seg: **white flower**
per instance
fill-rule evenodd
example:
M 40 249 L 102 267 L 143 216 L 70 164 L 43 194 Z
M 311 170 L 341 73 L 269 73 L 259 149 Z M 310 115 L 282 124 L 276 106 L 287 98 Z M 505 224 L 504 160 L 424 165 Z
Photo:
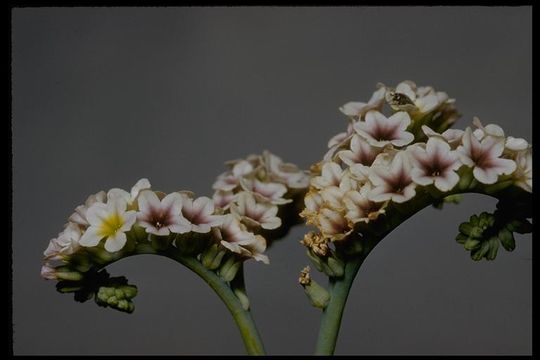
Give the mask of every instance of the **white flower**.
M 423 131 L 428 138 L 433 137 L 439 137 L 444 139 L 449 144 L 452 149 L 454 149 L 461 143 L 464 131 L 460 129 L 448 129 L 444 131 L 444 132 L 440 134 L 436 132 L 429 127 L 423 124 L 422 129 Z
M 355 132 L 353 127 L 353 123 L 352 121 L 348 124 L 346 132 L 339 133 L 334 136 L 329 140 L 328 145 L 329 150 L 325 154 L 323 157 L 323 162 L 332 161 L 338 150 L 347 146 L 352 137 Z
M 69 221 L 73 223 L 77 224 L 84 228 L 90 225 L 89 224 L 86 218 L 86 214 L 89 207 L 95 203 L 105 203 L 107 197 L 105 191 L 101 191 L 97 193 L 89 196 L 86 200 L 84 205 L 80 205 L 76 207 L 75 212 L 69 217 Z
M 309 176 L 295 165 L 290 163 L 284 163 L 282 159 L 268 151 L 264 151 L 262 157 L 268 173 L 270 180 L 285 183 L 290 188 L 300 188 L 298 189 L 306 188 L 309 184 Z
M 126 211 L 127 203 L 121 198 L 110 198 L 107 204 L 99 203 L 94 203 L 88 210 L 86 216 L 90 226 L 82 236 L 79 241 L 80 245 L 88 247 L 96 246 L 102 239 L 106 239 L 105 244 L 105 249 L 110 252 L 115 252 L 121 250 L 124 246 L 127 240 L 125 232 L 129 231 L 135 222 L 136 218 L 136 211 Z
M 340 182 L 343 175 L 343 171 L 340 165 L 334 162 L 327 162 L 322 165 L 321 175 L 319 176 L 313 177 L 311 181 L 311 185 L 316 188 L 321 189 L 328 186 L 338 186 Z
M 65 229 L 59 234 L 57 238 L 52 239 L 44 253 L 45 259 L 57 260 L 61 260 L 63 256 L 72 254 L 76 252 L 79 247 L 79 240 L 81 236 L 81 229 L 77 224 L 73 223 L 68 223 Z
M 151 185 L 147 178 L 142 178 L 134 185 L 129 193 L 123 189 L 115 188 L 109 190 L 107 194 L 108 199 L 117 198 L 121 198 L 127 203 L 127 207 L 131 209 L 132 205 L 136 204 L 137 197 L 142 190 L 150 189 Z
M 192 232 L 203 233 L 209 233 L 212 227 L 219 226 L 223 220 L 223 216 L 218 215 L 214 215 L 214 202 L 210 198 L 203 196 L 194 200 L 187 196 L 183 196 L 181 213 L 184 218 L 188 220 Z
M 368 195 L 371 190 L 371 185 L 367 183 L 358 191 L 349 191 L 344 194 L 343 201 L 347 211 L 345 215 L 346 219 L 353 223 L 364 222 L 368 222 L 376 219 L 380 215 L 385 213 L 386 202 L 373 202 L 368 199 Z
M 382 107 L 385 96 L 386 90 L 384 86 L 380 86 L 380 88 L 373 93 L 368 103 L 358 102 L 348 102 L 338 109 L 344 114 L 355 119 L 359 119 L 365 114 L 369 111 L 374 109 L 378 110 Z
M 503 129 L 499 126 L 494 124 L 489 124 L 484 127 L 478 117 L 473 117 L 473 123 L 477 128 L 473 133 L 478 140 L 482 140 L 486 136 L 490 136 L 494 137 L 505 138 L 505 134 Z M 528 143 L 525 139 L 508 136 L 505 140 L 505 148 L 511 152 L 517 152 L 525 150 L 529 147 Z
M 338 152 L 337 155 L 344 163 L 350 166 L 354 164 L 361 164 L 366 166 L 370 166 L 373 162 L 376 157 L 381 151 L 381 147 L 375 147 L 371 145 L 363 138 L 355 133 L 351 140 L 350 146 L 350 150 L 343 150 Z
M 524 151 L 519 153 L 516 158 L 517 168 L 513 176 L 515 180 L 515 184 L 520 187 L 524 189 L 525 191 L 532 192 L 532 172 L 533 168 L 532 159 L 532 151 L 529 149 L 528 151 Z
M 328 238 L 333 241 L 338 241 L 343 239 L 352 231 L 347 220 L 343 215 L 342 212 L 330 208 L 324 207 L 320 209 L 317 217 L 317 221 L 318 225 L 323 237 Z
M 491 184 L 496 183 L 499 175 L 510 174 L 516 170 L 516 163 L 512 160 L 500 158 L 504 150 L 504 138 L 487 135 L 480 142 L 473 134 L 471 128 L 467 127 L 463 136 L 462 145 L 456 149 L 462 163 L 473 168 L 473 175 L 478 181 L 484 184 Z
M 214 203 L 215 206 L 224 209 L 228 209 L 232 201 L 235 199 L 236 195 L 233 191 L 230 191 L 216 190 L 213 195 L 213 199 Z
M 269 260 L 267 256 L 262 253 L 266 250 L 266 241 L 262 236 L 254 234 L 248 231 L 244 225 L 240 223 L 239 219 L 234 214 L 228 214 L 224 216 L 223 222 L 219 228 L 216 228 L 215 235 L 224 247 L 233 252 L 246 257 L 250 257 L 268 264 Z
M 149 233 L 160 236 L 166 236 L 172 233 L 182 234 L 191 231 L 191 223 L 181 216 L 182 202 L 183 204 L 182 196 L 178 193 L 171 193 L 164 197 L 161 201 L 153 191 L 146 190 L 141 192 L 138 198 L 139 211 L 137 214 L 138 223 Z
M 459 176 L 455 171 L 462 165 L 455 151 L 451 151 L 450 145 L 444 140 L 438 137 L 432 137 L 428 139 L 425 149 L 420 145 L 410 147 L 411 157 L 414 166 L 411 172 L 412 179 L 416 184 L 424 186 L 432 184 L 441 191 L 445 192 L 451 190 L 459 181 Z
M 255 196 L 260 198 L 260 199 L 269 201 L 274 204 L 279 204 L 279 205 L 291 202 L 293 199 L 286 199 L 283 197 L 287 192 L 288 190 L 286 186 L 280 183 L 268 182 L 263 182 L 256 179 L 241 179 L 240 183 L 242 187 L 245 191 L 251 192 Z
M 389 166 L 379 165 L 374 165 L 371 170 L 369 178 L 374 187 L 368 195 L 369 200 L 377 202 L 381 202 L 391 200 L 396 203 L 402 203 L 408 201 L 416 195 L 415 188 L 416 184 L 412 181 L 411 174 L 412 167 L 408 156 L 406 152 L 402 151 L 396 154 Z
M 242 177 L 246 176 L 254 171 L 254 166 L 249 161 L 245 160 L 239 160 L 234 162 L 231 171 L 226 172 L 220 175 L 219 175 L 217 179 L 213 185 L 213 189 L 216 190 L 230 191 L 236 188 L 239 184 L 239 182 Z
M 406 131 L 411 121 L 411 120 L 407 112 L 397 112 L 388 118 L 378 111 L 369 111 L 366 115 L 366 120 L 355 123 L 354 128 L 356 132 L 367 140 L 369 144 L 378 147 L 383 147 L 389 144 L 396 146 L 405 146 L 414 140 L 414 135 Z
M 278 207 L 268 202 L 259 202 L 251 193 L 243 191 L 239 193 L 235 201 L 231 206 L 231 213 L 234 213 L 240 216 L 244 222 L 246 222 L 248 226 L 259 227 L 270 230 L 278 228 L 281 224 L 281 219 L 276 216 L 278 212 Z

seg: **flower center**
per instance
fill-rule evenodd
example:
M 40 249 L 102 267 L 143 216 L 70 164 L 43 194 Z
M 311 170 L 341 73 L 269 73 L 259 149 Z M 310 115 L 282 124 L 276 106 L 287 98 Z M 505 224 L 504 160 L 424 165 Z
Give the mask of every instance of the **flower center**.
M 114 236 L 124 224 L 124 219 L 118 212 L 114 212 L 104 219 L 99 230 L 99 234 L 105 237 Z

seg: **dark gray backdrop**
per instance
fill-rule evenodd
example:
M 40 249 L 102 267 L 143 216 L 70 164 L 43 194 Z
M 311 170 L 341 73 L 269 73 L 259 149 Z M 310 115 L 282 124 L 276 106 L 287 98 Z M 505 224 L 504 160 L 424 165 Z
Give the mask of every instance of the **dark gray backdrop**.
M 267 149 L 305 168 L 322 157 L 328 139 L 347 125 L 337 107 L 350 100 L 367 100 L 379 81 L 393 86 L 405 78 L 446 91 L 456 100 L 463 117 L 456 126 L 465 127 L 476 114 L 486 123 L 497 122 L 510 134 L 531 139 L 532 7 L 261 8 L 30 8 L 13 10 L 13 250 L 14 350 L 16 354 L 242 354 L 243 346 L 228 312 L 209 288 L 191 272 L 164 258 L 144 257 L 127 259 L 110 267 L 112 275 L 126 274 L 140 289 L 133 315 L 73 302 L 71 295 L 57 294 L 53 283 L 39 279 L 42 252 L 75 207 L 91 193 L 113 187 L 130 188 L 139 177 L 148 177 L 156 190 L 189 189 L 208 196 L 214 177 L 225 169 L 222 162 Z M 459 206 L 449 206 L 442 212 L 429 208 L 400 227 L 376 248 L 363 267 L 351 292 L 336 353 L 341 354 L 530 354 L 532 321 L 531 236 L 519 236 L 514 253 L 501 252 L 495 262 L 475 263 L 454 239 L 458 224 L 477 211 L 494 209 L 495 201 L 472 195 Z M 271 266 L 251 262 L 247 264 L 247 282 L 255 316 L 269 354 L 304 354 L 313 351 L 320 313 L 309 305 L 296 281 L 299 270 L 308 262 L 298 241 L 305 230 L 299 227 L 269 251 Z

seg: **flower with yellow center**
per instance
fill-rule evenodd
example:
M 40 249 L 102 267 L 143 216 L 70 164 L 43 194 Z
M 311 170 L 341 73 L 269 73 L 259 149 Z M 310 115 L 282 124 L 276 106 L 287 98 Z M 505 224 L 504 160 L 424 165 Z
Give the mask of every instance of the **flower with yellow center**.
M 110 252 L 115 252 L 121 250 L 124 246 L 127 240 L 125 233 L 130 230 L 136 220 L 136 211 L 126 211 L 127 204 L 125 200 L 119 197 L 109 199 L 108 204 L 98 203 L 93 204 L 88 210 L 86 216 L 90 226 L 82 236 L 79 242 L 80 245 L 90 247 L 98 245 L 102 239 L 106 239 L 104 248 Z

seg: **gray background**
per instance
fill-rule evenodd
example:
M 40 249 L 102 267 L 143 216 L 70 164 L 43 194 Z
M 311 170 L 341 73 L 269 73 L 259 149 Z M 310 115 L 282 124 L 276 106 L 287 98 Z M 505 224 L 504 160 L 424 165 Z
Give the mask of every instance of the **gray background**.
M 267 149 L 305 168 L 322 158 L 328 139 L 347 125 L 337 107 L 350 100 L 367 100 L 379 81 L 393 86 L 405 78 L 449 92 L 456 100 L 463 117 L 456 126 L 468 126 L 473 116 L 502 125 L 509 134 L 531 139 L 532 7 L 259 8 L 30 8 L 13 10 L 13 250 L 14 350 L 16 354 L 242 354 L 243 346 L 228 312 L 209 288 L 193 274 L 169 260 L 151 257 L 130 258 L 109 268 L 113 275 L 125 275 L 141 289 L 132 316 L 95 306 L 92 302 L 80 304 L 54 290 L 54 282 L 39 279 L 42 253 L 50 239 L 60 231 L 68 215 L 88 194 L 113 187 L 129 188 L 141 177 L 149 177 L 155 189 L 170 191 L 186 188 L 208 196 L 214 177 L 224 170 L 223 162 Z M 496 261 L 475 263 L 454 239 L 458 224 L 475 212 L 494 209 L 495 201 L 471 195 L 460 206 L 450 205 L 442 212 L 429 208 L 404 224 L 379 245 L 366 262 L 351 292 L 336 353 L 341 354 L 531 354 L 532 319 L 531 236 L 517 236 L 517 248 L 512 254 L 501 250 Z M 305 230 L 300 226 L 270 250 L 271 264 L 247 263 L 247 282 L 255 316 L 269 354 L 305 354 L 313 351 L 320 312 L 310 307 L 297 281 L 298 271 L 308 262 L 298 242 Z

